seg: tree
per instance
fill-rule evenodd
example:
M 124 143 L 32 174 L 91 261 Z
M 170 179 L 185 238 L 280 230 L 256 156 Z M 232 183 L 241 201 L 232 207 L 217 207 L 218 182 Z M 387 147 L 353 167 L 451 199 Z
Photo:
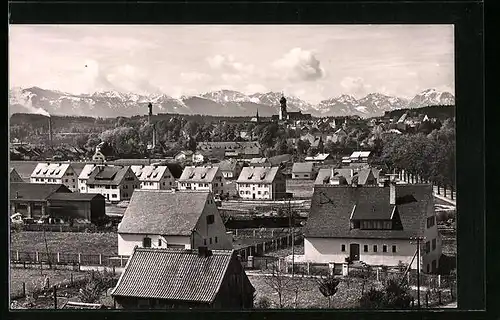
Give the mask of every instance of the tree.
M 279 307 L 280 309 L 284 307 L 284 295 L 289 286 L 291 279 L 291 277 L 286 276 L 274 263 L 271 268 L 271 272 L 270 276 L 264 276 L 263 279 L 264 283 L 272 289 L 278 296 Z
M 310 142 L 306 140 L 306 141 L 299 139 L 297 139 L 296 144 L 297 155 L 305 155 L 309 149 L 310 147 Z
M 319 290 L 328 300 L 328 308 L 332 307 L 331 306 L 331 300 L 332 298 L 338 290 L 338 286 L 340 282 L 340 280 L 332 276 L 326 277 L 328 278 L 318 280 Z
M 383 289 L 379 290 L 372 288 L 361 297 L 360 302 L 360 307 L 364 309 L 405 309 L 409 308 L 412 300 L 413 299 L 411 295 L 409 285 L 405 282 L 401 283 L 397 278 L 387 280 Z

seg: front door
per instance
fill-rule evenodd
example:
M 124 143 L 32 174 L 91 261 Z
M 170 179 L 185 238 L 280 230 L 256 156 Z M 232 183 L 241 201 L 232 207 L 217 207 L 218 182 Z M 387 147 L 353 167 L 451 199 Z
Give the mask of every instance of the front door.
M 350 260 L 353 261 L 358 261 L 360 260 L 359 253 L 359 248 L 360 248 L 359 244 L 350 244 Z

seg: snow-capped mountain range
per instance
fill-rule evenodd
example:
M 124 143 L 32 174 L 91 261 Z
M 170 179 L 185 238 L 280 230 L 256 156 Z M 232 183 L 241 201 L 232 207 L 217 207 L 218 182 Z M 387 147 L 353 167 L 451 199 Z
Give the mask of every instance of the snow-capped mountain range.
M 78 95 L 34 87 L 29 88 L 14 88 L 9 91 L 9 106 L 10 114 L 17 113 L 33 113 L 76 116 L 109 117 L 143 115 L 147 113 L 147 105 L 150 101 L 154 105 L 154 113 L 169 113 L 237 116 L 254 116 L 258 110 L 260 116 L 270 116 L 278 113 L 281 94 L 277 92 L 259 93 L 248 95 L 236 91 L 228 90 L 213 91 L 198 95 L 176 98 L 163 94 L 144 95 L 111 91 L 104 91 Z M 312 104 L 293 96 L 287 96 L 287 106 L 289 111 L 300 111 L 318 116 L 333 116 L 356 115 L 364 117 L 381 116 L 386 111 L 404 108 L 414 108 L 432 105 L 454 105 L 455 99 L 451 93 L 438 91 L 434 89 L 427 89 L 418 94 L 412 100 L 375 93 L 371 93 L 360 99 L 345 94 L 335 98 L 324 100 L 317 104 Z

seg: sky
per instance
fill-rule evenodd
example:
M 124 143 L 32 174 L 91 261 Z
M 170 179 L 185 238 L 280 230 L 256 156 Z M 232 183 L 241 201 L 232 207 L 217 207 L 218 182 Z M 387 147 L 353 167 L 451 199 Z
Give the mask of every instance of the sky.
M 145 94 L 162 93 L 175 97 L 198 94 L 221 89 L 235 90 L 248 94 L 259 92 L 282 91 L 313 103 L 347 93 L 359 99 L 372 92 L 410 98 L 425 89 L 433 88 L 454 93 L 454 25 L 9 25 L 9 82 L 10 87 L 36 87 L 78 94 L 112 90 Z

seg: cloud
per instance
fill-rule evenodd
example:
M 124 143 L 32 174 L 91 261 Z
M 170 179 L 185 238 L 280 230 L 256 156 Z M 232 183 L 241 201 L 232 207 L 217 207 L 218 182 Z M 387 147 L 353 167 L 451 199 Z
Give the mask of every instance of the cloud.
M 188 82 L 204 81 L 212 79 L 211 78 L 211 76 L 207 74 L 198 72 L 182 72 L 180 75 L 182 80 Z
M 287 53 L 280 59 L 273 63 L 274 67 L 284 72 L 287 79 L 291 81 L 315 81 L 325 77 L 325 71 L 321 66 L 320 62 L 312 51 L 305 50 L 300 48 L 294 48 Z
M 221 78 L 225 81 L 230 83 L 242 81 L 243 79 L 243 77 L 241 75 L 237 74 L 230 74 L 224 73 L 226 74 L 222 74 Z
M 261 84 L 257 84 L 253 83 L 252 84 L 248 84 L 243 90 L 245 94 L 263 93 L 268 91 L 266 87 Z
M 207 58 L 207 61 L 210 67 L 215 70 L 219 70 L 228 73 L 235 73 L 252 74 L 255 70 L 254 66 L 250 64 L 246 64 L 239 62 L 235 60 L 234 56 L 230 55 L 218 55 L 220 54 Z
M 352 95 L 358 98 L 365 96 L 372 87 L 371 85 L 365 83 L 364 79 L 360 77 L 345 77 L 341 82 L 340 84 L 344 91 L 343 93 L 347 93 Z

